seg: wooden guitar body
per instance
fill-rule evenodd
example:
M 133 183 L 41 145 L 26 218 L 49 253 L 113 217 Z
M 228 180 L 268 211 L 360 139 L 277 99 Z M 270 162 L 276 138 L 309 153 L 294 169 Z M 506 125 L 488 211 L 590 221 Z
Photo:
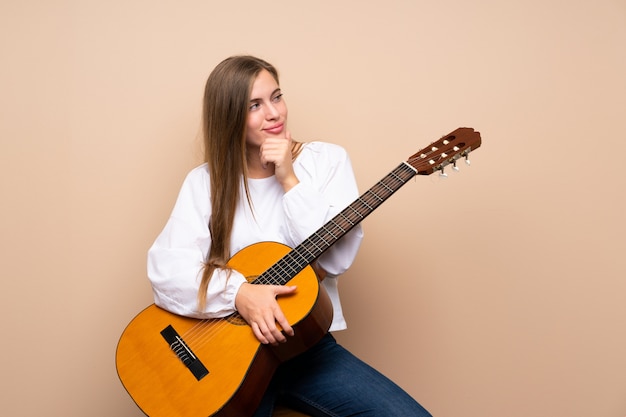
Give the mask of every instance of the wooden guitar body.
M 116 356 L 118 374 L 125 388 L 142 411 L 152 417 L 251 416 L 258 404 L 278 365 L 313 346 L 326 334 L 332 320 L 332 303 L 309 265 L 289 281 L 287 285 L 296 285 L 299 289 L 292 295 L 278 298 L 279 305 L 294 329 L 295 335 L 276 348 L 260 344 L 245 321 L 237 314 L 222 319 L 200 320 L 174 315 L 152 304 L 130 322 L 119 341 Z M 292 249 L 279 243 L 263 242 L 248 247 L 239 252 L 229 261 L 229 265 L 252 281 Z M 160 332 L 171 326 L 208 373 L 198 379 L 175 352 L 180 346 L 171 347 Z M 187 360 L 187 351 L 181 357 Z

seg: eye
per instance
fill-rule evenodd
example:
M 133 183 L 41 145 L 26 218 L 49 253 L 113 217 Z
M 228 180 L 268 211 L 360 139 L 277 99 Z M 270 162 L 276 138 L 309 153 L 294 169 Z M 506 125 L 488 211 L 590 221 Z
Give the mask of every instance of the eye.
M 259 107 L 260 109 L 260 104 L 257 102 L 255 102 L 251 104 L 249 108 L 249 111 L 253 111 L 258 109 Z
M 277 94 L 273 99 L 274 102 L 278 102 L 282 100 L 283 94 L 284 93 L 279 93 L 281 94 Z

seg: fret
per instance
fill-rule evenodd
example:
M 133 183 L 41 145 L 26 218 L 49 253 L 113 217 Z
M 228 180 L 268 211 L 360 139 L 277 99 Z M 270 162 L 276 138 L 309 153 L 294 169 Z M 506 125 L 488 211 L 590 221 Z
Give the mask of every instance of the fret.
M 371 192 L 370 194 L 377 198 L 380 202 L 383 202 L 384 200 L 383 198 L 379 196 L 376 192 L 372 191 Z
M 364 200 L 362 197 L 360 200 L 369 210 L 370 208 L 370 211 L 373 210 L 373 207 L 369 206 Z
M 362 219 L 363 217 L 360 212 L 357 211 L 354 207 L 354 203 L 347 207 L 354 212 L 356 214 Z
M 344 234 L 340 234 L 340 236 L 337 236 L 333 234 L 331 230 L 328 230 L 327 228 L 323 229 L 326 230 L 328 234 L 330 234 L 331 237 L 335 240 L 342 236 Z M 332 220 L 331 221 L 332 223 Z
M 310 256 L 311 257 L 307 257 L 303 255 L 302 255 L 303 257 L 308 258 L 314 259 L 316 257 L 317 253 L 318 252 L 314 252 L 308 249 L 307 245 L 303 244 L 301 247 L 299 251 L 300 253 L 302 250 L 306 250 Z
M 379 184 L 381 185 L 391 193 L 395 192 L 394 191 L 393 189 L 389 187 L 382 181 L 380 181 Z
M 393 172 L 392 171 L 389 175 L 393 176 L 399 180 L 400 181 L 402 181 L 402 179 Z
M 315 243 L 312 238 L 310 238 L 305 241 L 299 246 L 306 247 L 308 243 L 309 244 L 313 245 L 316 250 L 317 248 L 317 252 L 315 251 L 309 250 L 309 253 L 315 257 L 324 250 L 325 250 L 325 246 L 320 246 Z
M 354 226 L 356 224 L 350 220 L 344 213 L 345 210 L 339 213 L 339 215 L 343 217 L 350 225 L 350 226 Z

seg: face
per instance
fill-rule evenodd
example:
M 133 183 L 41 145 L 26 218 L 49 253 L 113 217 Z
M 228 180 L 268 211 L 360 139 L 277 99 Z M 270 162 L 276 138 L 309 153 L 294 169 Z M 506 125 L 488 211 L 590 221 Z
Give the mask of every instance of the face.
M 246 142 L 248 146 L 255 147 L 259 147 L 267 137 L 285 137 L 287 125 L 287 108 L 280 88 L 273 76 L 267 70 L 262 70 L 258 75 L 253 84 L 250 97 L 247 120 L 247 131 Z

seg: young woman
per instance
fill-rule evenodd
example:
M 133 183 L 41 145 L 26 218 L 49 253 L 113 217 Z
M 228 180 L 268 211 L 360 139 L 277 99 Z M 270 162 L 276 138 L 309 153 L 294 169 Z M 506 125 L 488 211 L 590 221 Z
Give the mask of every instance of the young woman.
M 242 274 L 226 265 L 232 255 L 255 242 L 272 241 L 295 247 L 356 199 L 358 191 L 349 158 L 344 149 L 336 145 L 319 142 L 301 143 L 293 140 L 287 126 L 287 110 L 276 69 L 266 61 L 250 56 L 234 56 L 222 61 L 210 74 L 205 89 L 203 123 L 206 162 L 189 173 L 184 182 L 170 218 L 148 253 L 148 272 L 157 305 L 171 312 L 196 318 L 224 317 L 237 311 L 246 320 L 255 336 L 261 343 L 275 345 L 286 342 L 294 333 L 276 300 L 298 290 L 290 286 L 250 284 Z M 276 403 L 281 402 L 314 416 L 430 416 L 428 412 L 395 384 L 341 347 L 329 332 L 320 342 L 295 358 L 281 364 L 274 376 L 255 416 L 270 417 Z M 330 297 L 334 314 L 330 331 L 346 329 L 337 288 L 337 277 L 348 269 L 356 256 L 363 234 L 358 224 L 319 257 L 313 267 Z

